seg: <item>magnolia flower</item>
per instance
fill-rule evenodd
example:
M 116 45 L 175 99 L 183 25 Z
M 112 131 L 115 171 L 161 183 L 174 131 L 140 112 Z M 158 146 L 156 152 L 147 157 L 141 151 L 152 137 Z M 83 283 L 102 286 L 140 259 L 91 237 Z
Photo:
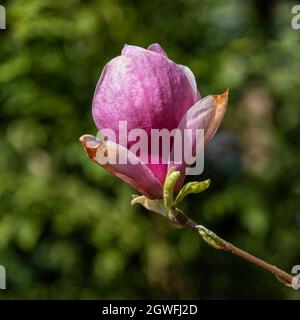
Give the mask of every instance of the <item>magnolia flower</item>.
M 104 67 L 96 88 L 92 105 L 93 118 L 98 129 L 108 128 L 114 130 L 117 140 L 120 134 L 119 129 L 119 121 L 127 121 L 127 131 L 138 128 L 143 129 L 149 136 L 152 129 L 165 129 L 172 130 L 177 128 L 181 130 L 188 129 L 204 129 L 204 144 L 208 143 L 220 125 L 227 107 L 228 92 L 218 95 L 210 95 L 204 98 L 201 97 L 197 87 L 194 75 L 188 67 L 179 65 L 172 61 L 158 44 L 152 44 L 146 49 L 137 46 L 125 45 L 120 56 L 113 59 Z M 171 160 L 167 163 L 145 163 L 141 161 L 135 161 L 137 156 L 129 150 L 132 144 L 130 141 L 125 144 L 119 144 L 114 141 L 98 139 L 90 135 L 85 135 L 80 138 L 86 152 L 90 158 L 146 196 L 151 199 L 162 198 L 163 184 L 169 168 L 174 165 Z M 123 155 L 128 159 L 127 164 L 113 163 L 102 163 L 99 159 L 99 153 Z M 176 187 L 177 192 L 182 185 L 185 175 L 185 169 L 189 164 L 183 161 L 175 166 L 181 173 L 181 177 Z

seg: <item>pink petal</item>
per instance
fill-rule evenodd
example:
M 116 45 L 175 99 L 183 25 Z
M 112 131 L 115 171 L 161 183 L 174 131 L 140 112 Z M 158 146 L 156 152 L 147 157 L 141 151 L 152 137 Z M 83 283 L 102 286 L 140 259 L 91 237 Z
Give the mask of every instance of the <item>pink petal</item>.
M 157 53 L 162 55 L 166 57 L 168 57 L 166 52 L 164 50 L 158 43 L 153 43 L 155 44 L 150 44 L 152 45 L 148 46 L 147 50 L 149 50 Z
M 136 128 L 145 129 L 148 134 L 152 128 L 160 129 L 165 128 L 171 130 L 176 127 L 182 117 L 185 113 L 198 99 L 198 97 L 182 69 L 169 59 L 155 52 L 135 46 L 125 45 L 122 51 L 122 55 L 112 60 L 106 65 L 97 85 L 93 101 L 93 116 L 98 129 L 108 128 L 113 129 L 118 137 L 118 125 L 119 121 L 128 120 L 128 130 Z
M 190 68 L 184 65 L 179 65 L 179 64 L 176 66 L 180 67 L 185 74 L 190 83 L 191 86 L 194 90 L 195 94 L 198 98 L 199 101 L 201 97 L 201 96 L 198 90 L 196 81 L 194 73 L 192 72 Z
M 147 197 L 153 199 L 162 197 L 162 185 L 147 166 L 136 158 L 134 154 L 125 148 L 110 141 L 104 142 L 91 135 L 83 135 L 80 140 L 89 158 L 94 161 L 107 170 L 124 181 Z M 122 157 L 126 160 L 126 164 L 111 163 L 102 164 L 101 160 L 101 155 L 112 156 L 117 160 Z
M 224 117 L 227 107 L 228 101 L 229 89 L 222 94 L 218 95 L 213 95 L 214 101 L 215 99 L 215 111 L 213 119 L 208 123 L 210 124 L 206 127 L 205 134 L 205 144 L 207 144 L 211 139 L 214 135 L 218 129 Z
M 194 106 L 189 109 L 182 119 L 178 127 L 181 131 L 183 136 L 184 129 L 192 129 L 193 134 L 189 143 L 195 152 L 196 138 L 196 129 L 204 129 L 204 144 L 207 144 L 213 136 L 217 130 L 224 116 L 226 110 L 228 99 L 228 90 L 226 92 L 220 95 L 210 95 L 204 98 L 197 102 Z M 187 163 L 176 164 L 171 160 L 169 166 L 175 166 L 177 170 L 180 170 L 182 174 L 181 179 L 179 184 L 183 182 L 185 171 L 184 169 L 187 167 Z M 171 159 L 173 160 L 174 156 L 172 153 Z

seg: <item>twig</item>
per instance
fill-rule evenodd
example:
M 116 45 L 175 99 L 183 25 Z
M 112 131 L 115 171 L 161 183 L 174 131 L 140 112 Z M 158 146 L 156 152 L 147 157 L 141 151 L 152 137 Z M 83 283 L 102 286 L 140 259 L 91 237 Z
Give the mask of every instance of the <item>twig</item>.
M 213 232 L 209 230 L 203 226 L 199 225 L 188 217 L 181 211 L 176 209 L 171 213 L 169 215 L 169 220 L 179 226 L 194 230 L 202 237 L 204 241 L 214 248 L 222 250 L 229 252 L 246 260 L 253 264 L 258 266 L 274 274 L 279 281 L 290 287 L 292 286 L 293 276 L 275 266 L 268 263 L 263 260 L 252 255 L 242 250 L 225 240 L 221 238 Z M 300 285 L 300 281 L 298 281 L 297 285 Z

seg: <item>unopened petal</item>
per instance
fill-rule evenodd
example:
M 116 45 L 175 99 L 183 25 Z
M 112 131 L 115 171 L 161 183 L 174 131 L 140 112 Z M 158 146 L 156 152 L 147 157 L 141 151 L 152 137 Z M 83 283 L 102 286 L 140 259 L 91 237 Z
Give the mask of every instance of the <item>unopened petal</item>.
M 194 91 L 194 93 L 197 98 L 197 100 L 200 100 L 201 96 L 198 89 L 194 73 L 192 71 L 190 68 L 184 65 L 178 65 L 178 67 L 180 67 L 189 81 L 190 84 Z
M 229 90 L 226 90 L 223 94 L 217 95 L 212 95 L 213 98 L 215 102 L 215 111 L 214 115 L 209 124 L 206 128 L 205 133 L 205 143 L 208 143 L 210 140 L 214 135 L 218 129 L 224 117 L 227 107 L 228 102 Z
M 100 140 L 93 136 L 89 135 L 85 135 L 80 138 L 80 140 L 89 158 L 119 178 L 124 181 L 147 197 L 153 199 L 162 197 L 162 185 L 147 166 L 143 163 L 131 152 L 122 146 L 110 141 L 106 141 Z M 107 159 L 113 159 L 117 161 L 105 163 L 103 161 L 103 157 L 107 157 Z M 123 158 L 125 164 L 120 164 L 120 159 Z
M 185 135 L 189 139 L 187 144 L 191 146 L 192 151 L 191 158 L 195 155 L 196 144 L 199 137 L 196 130 L 200 129 L 204 130 L 204 145 L 208 143 L 215 133 L 220 125 L 226 111 L 228 98 L 228 89 L 226 92 L 220 95 L 210 95 L 204 98 L 197 102 L 194 106 L 189 109 L 182 119 L 178 127 L 179 128 L 183 138 L 185 129 L 192 129 L 192 135 Z M 181 172 L 182 176 L 184 176 L 184 169 L 191 164 L 189 159 L 184 159 L 184 155 L 182 153 L 182 163 L 178 164 L 174 164 L 174 148 L 173 150 L 170 159 L 169 167 L 174 166 Z M 184 149 L 184 143 L 182 137 L 182 144 Z M 183 178 L 181 176 L 181 183 Z
M 168 57 L 166 52 L 164 50 L 158 43 L 153 43 L 155 44 L 150 44 L 152 45 L 148 46 L 147 50 L 149 50 L 157 53 L 162 55 L 163 56 Z
M 160 129 L 165 128 L 171 130 L 177 127 L 179 122 L 185 113 L 198 99 L 198 95 L 195 94 L 195 89 L 191 84 L 190 80 L 182 69 L 171 60 L 160 54 L 137 46 L 125 45 L 122 51 L 122 55 L 115 58 L 106 65 L 102 73 L 95 91 L 93 102 L 93 116 L 98 129 L 108 128 L 112 129 L 118 135 L 118 127 L 119 121 L 127 121 L 129 130 L 137 128 L 146 130 L 147 134 L 152 129 Z

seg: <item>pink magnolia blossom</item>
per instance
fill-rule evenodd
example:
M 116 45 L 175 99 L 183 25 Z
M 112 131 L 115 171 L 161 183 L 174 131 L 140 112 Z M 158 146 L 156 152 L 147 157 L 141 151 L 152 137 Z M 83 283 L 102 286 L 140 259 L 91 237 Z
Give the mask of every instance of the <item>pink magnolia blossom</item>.
M 137 46 L 125 45 L 120 56 L 113 59 L 104 67 L 95 91 L 92 107 L 93 117 L 96 125 L 99 130 L 106 128 L 112 129 L 116 134 L 117 140 L 119 136 L 119 121 L 127 121 L 127 131 L 138 128 L 146 131 L 149 137 L 151 129 L 166 129 L 170 131 L 177 128 L 182 129 L 204 129 L 204 144 L 208 143 L 218 128 L 224 116 L 227 107 L 228 91 L 220 95 L 210 95 L 204 98 L 201 97 L 197 87 L 194 75 L 188 67 L 177 64 L 170 59 L 159 44 L 152 44 L 146 49 Z M 140 162 L 136 165 L 128 161 L 127 164 L 100 164 L 106 169 L 149 198 L 161 198 L 163 185 L 168 169 L 173 163 L 166 164 L 162 163 L 157 164 Z M 80 139 L 89 157 L 97 163 L 97 151 L 119 154 L 126 152 L 126 156 L 129 160 L 137 157 L 129 149 L 132 143 L 125 145 L 120 145 L 112 141 L 101 140 L 89 135 L 84 135 Z M 181 171 L 181 178 L 177 190 L 183 182 L 185 174 L 186 163 L 182 162 L 180 165 L 176 164 L 176 169 Z

